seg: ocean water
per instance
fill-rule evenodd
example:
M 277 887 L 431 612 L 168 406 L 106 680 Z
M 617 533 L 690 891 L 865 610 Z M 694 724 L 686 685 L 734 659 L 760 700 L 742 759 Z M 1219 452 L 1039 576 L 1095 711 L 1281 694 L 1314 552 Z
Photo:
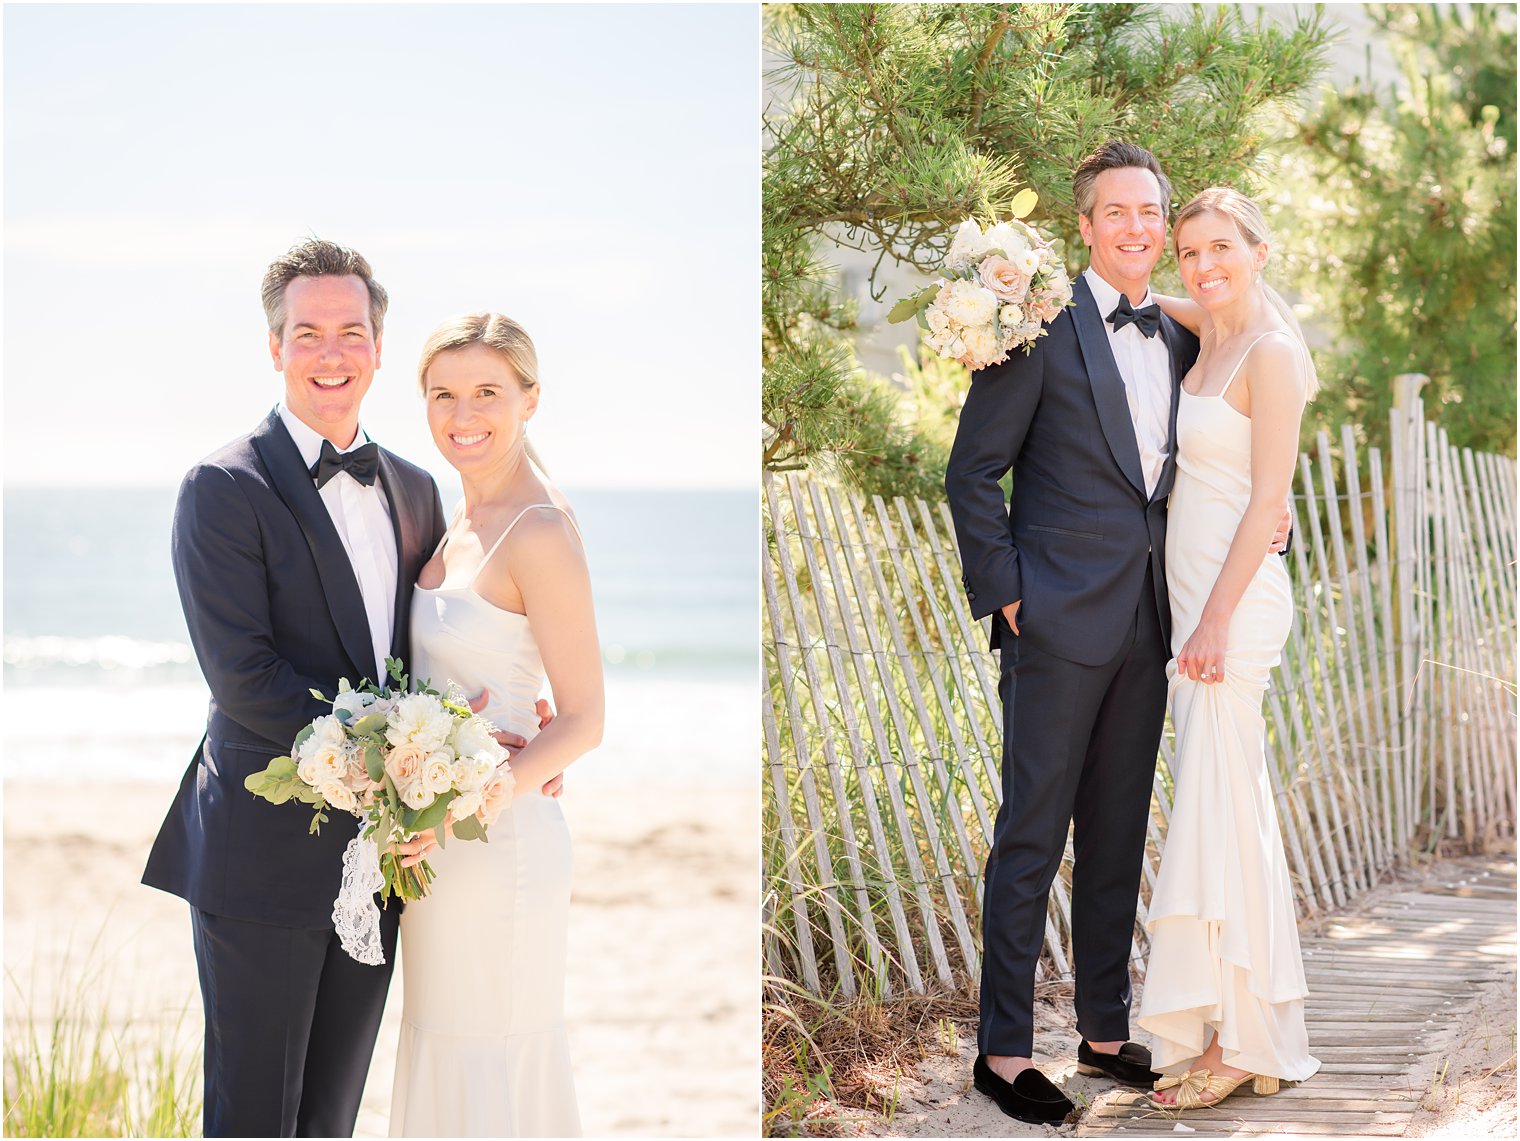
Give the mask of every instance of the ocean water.
M 187 637 L 168 557 L 174 489 L 6 489 L 4 496 L 4 774 L 7 779 L 177 780 L 201 736 L 207 693 Z M 758 738 L 758 499 L 749 492 L 568 491 L 586 538 L 607 680 L 607 723 L 604 746 L 576 769 L 575 779 L 625 783 L 752 782 Z

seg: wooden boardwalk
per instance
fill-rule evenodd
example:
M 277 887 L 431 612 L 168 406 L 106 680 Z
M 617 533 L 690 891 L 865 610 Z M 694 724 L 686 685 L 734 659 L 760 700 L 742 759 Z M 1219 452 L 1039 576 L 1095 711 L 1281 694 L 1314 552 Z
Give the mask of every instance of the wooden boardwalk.
M 1315 1078 L 1266 1098 L 1238 1092 L 1215 1109 L 1175 1113 L 1160 1113 L 1128 1093 L 1101 1099 L 1079 1124 L 1077 1136 L 1177 1135 L 1179 1121 L 1200 1136 L 1232 1136 L 1268 1133 L 1307 1136 L 1403 1136 L 1426 1087 L 1421 1068 L 1466 1029 L 1464 1020 L 1478 986 L 1516 971 L 1516 882 L 1514 861 L 1467 860 L 1444 866 L 1452 873 L 1417 888 L 1395 893 L 1353 917 L 1328 922 L 1323 933 L 1302 940 L 1311 995 L 1306 1006 L 1311 1048 L 1324 1065 Z

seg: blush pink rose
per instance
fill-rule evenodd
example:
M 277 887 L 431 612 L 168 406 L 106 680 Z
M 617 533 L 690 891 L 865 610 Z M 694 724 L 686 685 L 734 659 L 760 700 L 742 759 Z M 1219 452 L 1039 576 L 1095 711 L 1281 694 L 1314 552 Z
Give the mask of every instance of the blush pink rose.
M 427 754 L 419 745 L 407 743 L 393 748 L 385 760 L 385 769 L 399 791 L 409 786 L 417 777 Z
M 981 283 L 1003 303 L 1017 303 L 1023 301 L 1028 288 L 1029 276 L 1011 261 L 995 254 L 983 260 L 977 272 Z

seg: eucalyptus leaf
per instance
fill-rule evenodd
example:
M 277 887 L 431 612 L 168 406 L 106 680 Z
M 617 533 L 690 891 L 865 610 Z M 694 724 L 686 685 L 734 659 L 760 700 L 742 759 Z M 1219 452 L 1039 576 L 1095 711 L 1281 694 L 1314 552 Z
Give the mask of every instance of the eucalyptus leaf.
M 932 303 L 940 288 L 938 283 L 928 286 L 914 294 L 898 301 L 889 312 L 887 317 L 888 323 L 899 323 L 911 319 L 920 311 Z
M 1014 218 L 1022 220 L 1033 212 L 1039 201 L 1038 194 L 1031 188 L 1025 188 L 1014 197 L 1011 204 L 1010 211 Z
M 310 723 L 299 731 L 294 740 L 292 747 L 292 753 L 297 752 L 306 741 L 312 736 L 315 731 L 314 727 Z
M 486 830 L 476 815 L 472 814 L 463 819 L 456 821 L 453 825 L 453 832 L 455 837 L 461 840 L 472 841 L 488 841 Z
M 433 828 L 441 823 L 447 811 L 448 805 L 458 796 L 457 792 L 451 789 L 441 795 L 429 806 L 421 811 L 415 818 L 411 830 L 415 832 L 423 832 Z
M 363 717 L 353 725 L 351 731 L 357 735 L 365 736 L 374 734 L 385 728 L 386 723 L 386 716 L 382 713 L 372 713 Z
M 383 782 L 386 777 L 380 747 L 374 743 L 368 743 L 365 748 L 364 752 L 366 772 L 370 780 L 377 783 Z

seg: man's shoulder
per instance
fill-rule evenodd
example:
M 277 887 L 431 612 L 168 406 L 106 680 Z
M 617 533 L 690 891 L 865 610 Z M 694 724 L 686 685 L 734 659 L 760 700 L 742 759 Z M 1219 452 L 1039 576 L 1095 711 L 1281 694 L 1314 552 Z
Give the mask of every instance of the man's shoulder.
M 409 483 L 418 485 L 431 487 L 435 482 L 431 473 L 426 469 L 408 460 L 387 448 L 380 446 L 379 450 L 393 466 L 400 478 Z
M 209 471 L 219 471 L 234 475 L 254 470 L 261 466 L 254 444 L 256 432 L 250 432 L 224 444 L 203 457 L 190 467 L 185 476 L 186 482 L 203 478 Z

